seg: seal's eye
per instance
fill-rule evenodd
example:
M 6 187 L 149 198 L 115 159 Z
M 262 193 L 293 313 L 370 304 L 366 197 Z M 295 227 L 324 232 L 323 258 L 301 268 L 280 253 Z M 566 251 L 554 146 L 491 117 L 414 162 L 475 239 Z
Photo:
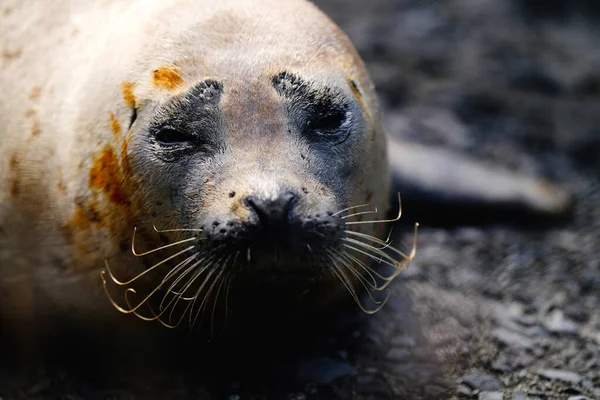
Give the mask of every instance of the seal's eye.
M 306 122 L 306 128 L 317 134 L 324 135 L 336 134 L 346 120 L 346 110 L 339 108 L 335 109 L 322 109 L 316 110 L 311 114 Z
M 163 128 L 156 133 L 156 139 L 160 142 L 164 144 L 173 144 L 185 142 L 191 142 L 197 140 L 197 137 L 184 131 L 178 130 L 171 128 Z

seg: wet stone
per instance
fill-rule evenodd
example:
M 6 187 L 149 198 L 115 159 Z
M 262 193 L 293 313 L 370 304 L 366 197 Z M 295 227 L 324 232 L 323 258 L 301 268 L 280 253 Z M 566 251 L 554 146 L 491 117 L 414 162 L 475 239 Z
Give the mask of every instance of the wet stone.
M 523 335 L 509 330 L 504 328 L 498 328 L 491 331 L 491 336 L 498 341 L 506 346 L 511 347 L 518 349 L 531 349 L 535 347 L 535 342 L 531 339 Z
M 489 391 L 484 391 L 479 394 L 478 399 L 479 400 L 503 400 L 504 396 L 502 392 L 496 391 L 493 392 Z
M 577 333 L 579 327 L 576 323 L 568 318 L 564 315 L 563 311 L 559 310 L 554 310 L 546 316 L 546 317 L 543 321 L 544 326 L 552 333 L 563 334 L 573 334 Z
M 550 380 L 556 380 L 566 382 L 573 384 L 577 384 L 583 380 L 583 377 L 576 373 L 570 371 L 554 369 L 541 369 L 537 371 L 539 376 Z
M 517 390 L 514 395 L 514 400 L 527 400 L 527 393 L 521 390 Z
M 484 391 L 497 391 L 502 389 L 502 385 L 498 380 L 482 371 L 476 370 L 464 376 L 460 380 L 461 383 L 475 390 Z

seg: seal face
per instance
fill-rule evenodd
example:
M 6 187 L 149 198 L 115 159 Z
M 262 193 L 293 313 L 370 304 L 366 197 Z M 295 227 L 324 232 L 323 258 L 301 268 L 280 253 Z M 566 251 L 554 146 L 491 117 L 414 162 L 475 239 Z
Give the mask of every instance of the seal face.
M 242 88 L 234 81 L 217 77 L 202 80 L 162 102 L 133 113 L 132 126 L 135 132 L 128 146 L 128 159 L 141 192 L 165 193 L 165 197 L 147 196 L 141 208 L 150 209 L 168 223 L 164 233 L 194 233 L 190 241 L 176 237 L 190 247 L 176 262 L 167 264 L 170 269 L 159 285 L 166 293 L 161 299 L 160 311 L 165 311 L 185 298 L 194 302 L 205 293 L 218 292 L 235 277 L 234 289 L 269 281 L 292 300 L 316 287 L 318 281 L 328 281 L 337 274 L 345 285 L 351 286 L 367 265 L 360 259 L 366 254 L 374 258 L 382 255 L 367 241 L 348 244 L 349 231 L 345 221 L 353 205 L 352 191 L 347 190 L 365 172 L 360 149 L 367 148 L 372 140 L 367 117 L 353 91 L 357 87 L 340 78 L 341 85 L 312 81 L 285 70 L 270 76 L 262 72 L 253 78 L 253 84 Z M 332 273 L 332 263 L 338 268 L 350 268 Z M 372 241 L 381 242 L 379 238 L 363 235 Z M 348 248 L 355 250 L 355 255 L 347 254 Z M 256 110 L 258 101 L 262 109 Z

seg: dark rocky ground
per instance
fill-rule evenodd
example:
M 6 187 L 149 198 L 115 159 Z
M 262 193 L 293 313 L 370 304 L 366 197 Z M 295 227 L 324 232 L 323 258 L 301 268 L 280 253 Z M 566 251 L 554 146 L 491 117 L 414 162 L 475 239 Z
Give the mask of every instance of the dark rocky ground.
M 139 369 L 126 379 L 78 379 L 71 370 L 43 366 L 31 377 L 0 377 L 0 399 L 87 399 L 375 399 L 600 399 L 600 213 L 600 7 L 594 1 L 476 0 L 322 0 L 317 1 L 350 36 L 367 64 L 381 96 L 387 129 L 408 139 L 447 147 L 530 174 L 539 174 L 561 183 L 576 195 L 577 204 L 570 220 L 539 226 L 512 220 L 482 225 L 472 223 L 456 226 L 425 223 L 420 233 L 418 257 L 393 288 L 393 298 L 382 312 L 370 317 L 350 313 L 337 330 L 317 337 L 319 345 L 297 357 L 268 362 L 259 357 L 246 360 L 247 365 L 200 373 L 182 372 L 171 363 L 154 372 Z M 288 351 L 296 346 L 295 341 L 287 341 Z M 208 364 L 200 358 L 191 364 Z M 410 217 L 411 209 L 408 205 L 404 214 Z M 401 240 L 411 241 L 407 233 Z

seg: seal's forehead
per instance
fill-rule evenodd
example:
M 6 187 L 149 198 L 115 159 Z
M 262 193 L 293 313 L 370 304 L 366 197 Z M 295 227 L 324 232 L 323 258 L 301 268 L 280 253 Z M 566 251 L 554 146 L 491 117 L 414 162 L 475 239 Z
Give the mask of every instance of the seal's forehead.
M 269 70 L 275 73 L 283 67 L 301 67 L 305 70 L 339 69 L 348 71 L 360 67 L 360 62 L 353 48 L 346 37 L 333 22 L 312 4 L 304 0 L 245 0 L 210 2 L 195 2 L 187 0 L 171 1 L 160 11 L 161 17 L 169 19 L 157 27 L 153 25 L 155 42 L 150 44 L 163 59 L 170 55 L 172 61 L 184 67 L 186 63 L 208 77 L 214 71 L 235 74 Z

